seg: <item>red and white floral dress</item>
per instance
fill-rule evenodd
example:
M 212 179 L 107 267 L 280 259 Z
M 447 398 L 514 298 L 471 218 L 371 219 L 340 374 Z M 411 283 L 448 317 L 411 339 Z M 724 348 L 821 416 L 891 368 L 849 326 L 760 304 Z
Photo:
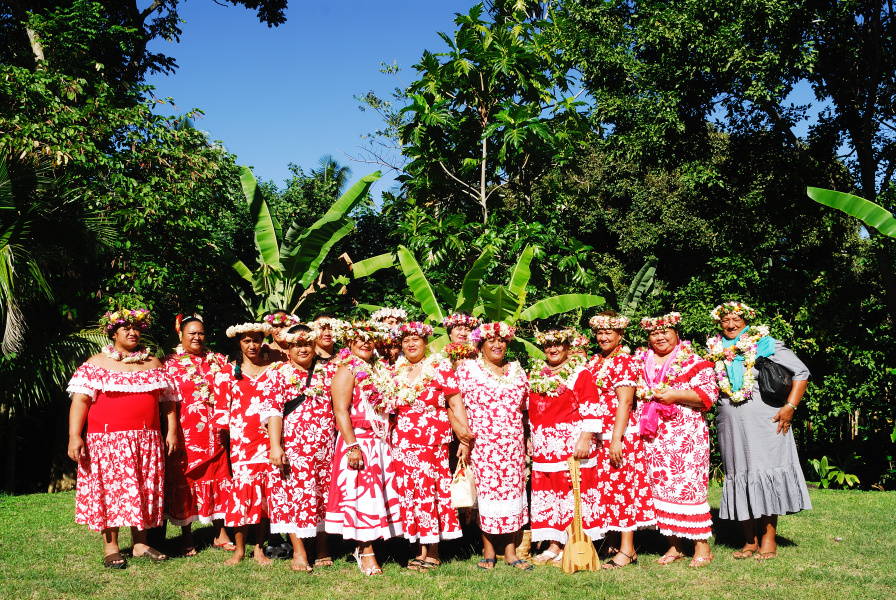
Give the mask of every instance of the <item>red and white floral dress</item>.
M 658 527 L 661 534 L 705 541 L 711 534 L 711 522 L 710 508 L 707 502 L 710 448 L 709 431 L 704 414 L 718 398 L 718 388 L 715 381 L 713 363 L 706 361 L 692 351 L 689 342 L 681 342 L 663 365 L 654 365 L 651 350 L 639 349 L 635 357 L 639 364 L 638 394 L 639 404 L 638 411 L 639 429 L 645 444 L 649 466 Z M 664 388 L 695 391 L 703 403 L 699 409 L 676 404 L 666 408 L 650 399 L 655 391 Z M 656 434 L 652 432 L 656 422 Z
M 620 349 L 605 360 L 599 353 L 589 361 L 588 367 L 599 395 L 599 410 L 593 415 L 602 422 L 601 444 L 598 454 L 599 487 L 603 495 L 600 505 L 600 517 L 604 531 L 632 531 L 645 528 L 655 528 L 657 522 L 653 499 L 651 481 L 644 444 L 638 431 L 637 406 L 632 406 L 622 439 L 623 451 L 623 462 L 618 468 L 612 465 L 609 453 L 612 440 L 618 403 L 616 387 L 636 387 L 639 363 L 625 350 Z
M 75 372 L 67 387 L 69 395 L 84 394 L 92 399 L 85 422 L 87 455 L 79 460 L 76 499 L 76 523 L 88 525 L 94 531 L 129 526 L 143 530 L 161 525 L 163 517 L 164 479 L 165 466 L 163 441 L 160 432 L 159 403 L 177 401 L 173 383 L 168 373 L 161 368 L 130 372 L 111 371 L 85 362 Z
M 471 463 L 476 479 L 480 527 L 486 533 L 499 534 L 516 532 L 529 520 L 525 486 L 525 455 L 522 411 L 528 392 L 528 384 L 525 372 L 516 361 L 509 363 L 506 375 L 497 377 L 478 359 L 465 361 L 457 367 L 456 380 L 464 399 L 470 427 L 476 438 L 471 454 Z
M 528 414 L 533 457 L 532 467 L 531 534 L 533 542 L 548 540 L 565 544 L 567 540 L 566 528 L 574 522 L 575 499 L 569 472 L 568 459 L 573 456 L 576 444 L 582 431 L 591 431 L 584 426 L 582 414 L 593 413 L 598 397 L 591 376 L 582 359 L 574 358 L 567 363 L 568 371 L 557 375 L 551 374 L 544 363 L 537 365 L 530 376 L 530 389 L 528 399 Z M 579 461 L 582 527 L 585 533 L 595 539 L 603 536 L 602 522 L 599 518 L 601 495 L 598 485 L 597 453 L 598 448 L 596 436 L 592 434 L 588 458 Z
M 436 543 L 443 539 L 456 539 L 462 535 L 457 510 L 452 507 L 450 486 L 452 478 L 449 466 L 448 446 L 453 437 L 448 417 L 447 398 L 459 393 L 450 362 L 440 357 L 427 357 L 422 371 L 412 384 L 408 384 L 401 365 L 410 365 L 401 357 L 395 368 L 398 383 L 419 392 L 412 404 L 399 406 L 397 424 L 394 430 L 392 450 L 397 472 L 397 485 L 401 499 L 401 516 L 404 535 L 409 541 L 424 544 Z
M 234 366 L 228 363 L 217 377 L 219 393 L 226 410 L 226 416 L 223 422 L 229 431 L 230 445 L 230 456 L 233 473 L 231 491 L 227 506 L 225 525 L 232 527 L 256 524 L 269 516 L 268 501 L 272 479 L 269 460 L 270 443 L 266 425 L 269 417 L 282 415 L 283 404 L 293 396 L 285 379 L 277 370 L 268 366 L 255 380 L 243 372 L 241 379 L 234 377 Z
M 390 425 L 388 417 L 374 410 L 371 403 L 376 401 L 379 393 L 370 378 L 372 366 L 342 349 L 339 360 L 333 361 L 336 366 L 343 365 L 350 369 L 355 377 L 350 415 L 355 437 L 362 453 L 364 466 L 361 470 L 352 469 L 348 464 L 347 445 L 341 433 L 337 433 L 334 461 L 327 506 L 325 529 L 328 533 L 340 535 L 344 538 L 364 542 L 402 535 L 400 500 L 396 482 L 396 470 L 388 442 Z
M 174 381 L 178 397 L 179 451 L 166 459 L 165 516 L 175 526 L 185 526 L 196 520 L 206 524 L 226 517 L 226 505 L 231 493 L 231 477 L 227 452 L 221 441 L 220 428 L 216 425 L 215 390 L 215 377 L 228 362 L 225 356 L 211 352 L 201 355 L 188 354 L 179 347 L 177 352 L 166 357 L 163 364 Z
M 336 369 L 334 365 L 315 364 L 311 383 L 306 387 L 308 372 L 291 363 L 282 363 L 276 367 L 290 385 L 290 400 L 304 393 L 305 401 L 284 419 L 283 432 L 284 445 L 290 468 L 288 479 L 281 477 L 279 468 L 271 466 L 273 483 L 269 499 L 271 533 L 291 533 L 303 538 L 312 537 L 324 530 L 327 499 L 332 471 L 336 428 L 330 393 L 331 380 Z

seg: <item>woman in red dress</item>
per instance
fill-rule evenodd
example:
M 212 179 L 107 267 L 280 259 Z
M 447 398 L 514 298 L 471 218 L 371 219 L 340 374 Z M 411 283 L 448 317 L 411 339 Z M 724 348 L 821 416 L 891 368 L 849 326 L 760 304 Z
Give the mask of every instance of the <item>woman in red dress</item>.
M 131 527 L 134 557 L 146 557 L 154 561 L 168 560 L 166 556 L 147 545 L 146 530 L 162 525 L 165 454 L 172 455 L 178 448 L 176 413 L 174 409 L 176 397 L 172 380 L 159 361 L 140 342 L 141 333 L 151 325 L 150 313 L 144 309 L 121 309 L 104 315 L 99 323 L 112 341 L 102 352 L 91 357 L 74 374 L 67 389 L 72 398 L 69 421 L 68 456 L 78 462 L 76 505 L 76 522 L 102 533 L 104 545 L 104 567 L 122 570 L 126 565 L 119 546 L 119 527 Z M 159 403 L 167 420 L 168 432 L 163 444 L 160 430 Z
M 283 405 L 290 396 L 288 385 L 282 375 L 272 368 L 262 352 L 263 338 L 270 329 L 269 323 L 247 323 L 228 328 L 226 336 L 238 339 L 242 357 L 241 364 L 230 363 L 222 371 L 219 378 L 219 398 L 227 411 L 223 422 L 229 431 L 231 464 L 233 471 L 231 494 L 227 504 L 226 525 L 235 528 L 235 554 L 224 563 L 233 566 L 245 557 L 248 525 L 256 525 L 254 559 L 261 565 L 270 564 L 271 560 L 263 555 L 262 546 L 265 534 L 265 521 L 268 517 L 268 499 L 272 476 L 269 464 L 281 467 L 283 458 L 282 447 L 279 454 L 275 452 L 276 447 L 271 445 L 267 429 L 268 421 L 282 420 Z
M 575 335 L 575 330 L 554 328 L 544 332 L 536 332 L 535 340 L 545 349 L 546 361 L 536 361 L 529 375 L 528 413 L 533 462 L 532 467 L 531 529 L 533 542 L 550 541 L 549 547 L 532 561 L 538 564 L 561 565 L 563 550 L 567 541 L 566 528 L 573 523 L 575 502 L 569 471 L 568 458 L 574 457 L 580 460 L 582 524 L 585 533 L 595 539 L 603 536 L 599 512 L 601 496 L 597 483 L 598 479 L 597 458 L 598 447 L 594 428 L 588 428 L 583 416 L 595 412 L 598 395 L 584 359 L 570 355 L 570 341 Z
M 339 354 L 338 367 L 331 384 L 331 393 L 338 432 L 327 509 L 325 530 L 329 533 L 342 535 L 344 539 L 356 540 L 359 544 L 353 554 L 362 572 L 367 576 L 383 574 L 373 551 L 373 541 L 402 535 L 400 503 L 396 482 L 396 473 L 388 441 L 390 420 L 374 382 L 378 367 L 373 355 L 375 342 L 387 334 L 386 327 L 380 323 L 360 322 L 343 325 L 338 333 L 346 346 Z
M 274 366 L 290 385 L 290 399 L 284 412 L 290 411 L 283 419 L 282 443 L 286 456 L 281 474 L 277 469 L 273 474 L 274 483 L 269 502 L 272 534 L 285 533 L 289 535 L 293 550 L 291 567 L 296 571 L 312 571 L 303 539 L 316 538 L 316 557 L 314 567 L 332 566 L 332 558 L 328 556 L 327 539 L 324 526 L 335 444 L 335 422 L 330 395 L 331 380 L 336 369 L 335 365 L 323 364 L 315 353 L 315 333 L 307 325 L 295 325 L 283 336 L 291 361 Z M 273 446 L 281 445 L 281 437 L 272 418 L 269 430 Z M 296 407 L 292 405 L 297 398 L 302 400 Z
M 645 449 L 638 430 L 637 414 L 633 404 L 637 380 L 638 365 L 622 342 L 629 319 L 612 311 L 605 311 L 591 318 L 590 325 L 602 352 L 593 357 L 588 365 L 600 398 L 597 412 L 587 416 L 599 422 L 601 444 L 598 456 L 599 487 L 604 495 L 599 507 L 602 526 L 610 540 L 612 557 L 603 566 L 607 569 L 620 568 L 637 562 L 634 544 L 634 531 L 643 528 L 656 528 L 656 521 Z
M 227 357 L 206 349 L 204 324 L 201 316 L 195 315 L 178 321 L 176 329 L 180 336 L 180 343 L 174 353 L 165 357 L 164 366 L 174 381 L 179 401 L 177 405 L 179 428 L 179 452 L 169 458 L 166 465 L 165 506 L 167 519 L 173 524 L 182 528 L 182 555 L 195 556 L 195 552 L 190 524 L 195 521 L 205 524 L 214 523 L 215 531 L 214 546 L 231 551 L 236 550 L 224 527 L 227 501 L 230 495 L 231 477 L 227 453 L 222 440 L 222 431 L 216 426 L 215 409 L 215 378 L 227 364 Z
M 469 428 L 465 409 L 449 363 L 440 355 L 427 356 L 427 343 L 433 327 L 420 322 L 412 322 L 394 327 L 391 335 L 404 353 L 391 372 L 377 379 L 378 390 L 397 413 L 397 424 L 394 430 L 392 450 L 396 466 L 398 490 L 401 498 L 401 518 L 405 538 L 419 545 L 419 550 L 407 566 L 411 570 L 432 570 L 440 565 L 438 542 L 444 539 L 456 539 L 462 535 L 457 513 L 451 504 L 451 473 L 449 469 L 448 446 L 454 430 L 461 442 L 459 456 L 468 459 L 470 446 L 474 438 Z
M 718 396 L 713 363 L 706 361 L 693 351 L 689 342 L 679 340 L 677 329 L 681 316 L 678 312 L 642 318 L 640 327 L 649 332 L 649 348 L 639 350 L 635 357 L 640 363 L 637 389 L 639 432 L 645 443 L 650 470 L 654 503 L 659 531 L 667 537 L 670 547 L 658 562 L 665 565 L 685 557 L 681 538 L 694 539 L 695 552 L 689 566 L 696 568 L 708 565 L 714 558 L 708 543 L 712 524 L 709 505 L 707 501 L 709 470 L 709 432 L 704 413 L 711 408 Z

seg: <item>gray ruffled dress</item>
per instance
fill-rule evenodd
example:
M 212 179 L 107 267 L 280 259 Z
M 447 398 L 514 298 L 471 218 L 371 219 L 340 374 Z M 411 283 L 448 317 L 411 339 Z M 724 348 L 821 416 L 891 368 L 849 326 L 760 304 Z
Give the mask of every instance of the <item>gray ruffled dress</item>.
M 784 515 L 812 508 L 799 460 L 792 430 L 785 435 L 776 433 L 778 424 L 772 421 L 783 404 L 773 400 L 766 400 L 761 397 L 758 382 L 754 384 L 752 398 L 733 405 L 728 396 L 720 394 L 717 406 L 717 432 L 725 474 L 719 516 L 723 519 L 743 521 L 763 516 Z M 768 358 L 792 372 L 794 380 L 807 380 L 810 374 L 807 368 L 792 351 L 776 340 L 774 354 Z M 752 374 L 759 375 L 755 367 Z

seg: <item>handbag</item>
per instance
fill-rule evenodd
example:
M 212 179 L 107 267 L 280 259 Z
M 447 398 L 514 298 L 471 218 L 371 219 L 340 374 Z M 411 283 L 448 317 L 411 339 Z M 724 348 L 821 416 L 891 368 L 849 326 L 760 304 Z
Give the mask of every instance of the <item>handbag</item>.
M 786 402 L 792 389 L 792 375 L 790 371 L 766 357 L 757 357 L 754 364 L 759 373 L 758 378 L 759 389 L 762 397 L 782 402 Z
M 305 400 L 305 394 L 300 394 L 300 395 L 284 404 L 283 413 L 283 417 L 284 419 L 298 408 Z M 313 376 L 314 370 L 317 360 L 317 356 L 315 355 L 310 366 L 305 384 L 305 389 L 309 386 Z
M 466 508 L 475 507 L 477 503 L 477 495 L 475 481 L 475 477 L 472 469 L 462 457 L 458 464 L 451 482 L 451 499 L 453 508 Z

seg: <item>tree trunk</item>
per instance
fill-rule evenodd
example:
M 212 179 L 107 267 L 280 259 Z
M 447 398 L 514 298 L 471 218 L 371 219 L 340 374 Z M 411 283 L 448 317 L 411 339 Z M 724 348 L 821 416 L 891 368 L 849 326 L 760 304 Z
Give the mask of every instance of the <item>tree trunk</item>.
M 7 493 L 11 494 L 15 493 L 16 483 L 16 457 L 17 435 L 16 412 L 12 406 L 8 405 L 0 405 L 0 416 L 5 421 L 5 425 L 3 433 L 5 438 L 4 477 L 4 488 Z
M 10 4 L 16 19 L 21 22 L 28 39 L 32 52 L 34 60 L 32 70 L 40 69 L 40 65 L 45 59 L 45 57 L 42 45 L 35 32 L 31 28 L 26 25 L 29 17 L 26 9 L 22 7 L 21 2 L 16 1 Z
M 482 151 L 480 173 L 480 199 L 479 201 L 482 209 L 483 217 L 483 223 L 486 223 L 488 214 L 486 203 L 486 171 L 487 163 L 486 159 L 487 153 L 487 140 L 483 139 L 481 144 L 482 146 Z

